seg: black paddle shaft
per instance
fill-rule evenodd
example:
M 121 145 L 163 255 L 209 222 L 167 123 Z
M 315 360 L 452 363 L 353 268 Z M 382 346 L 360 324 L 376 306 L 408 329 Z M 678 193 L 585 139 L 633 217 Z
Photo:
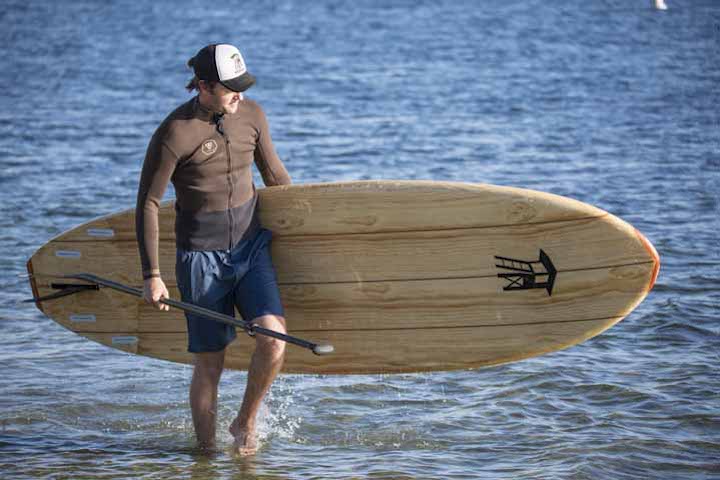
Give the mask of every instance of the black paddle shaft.
M 281 340 L 285 342 L 311 350 L 314 354 L 321 355 L 331 353 L 334 349 L 332 345 L 322 344 L 318 345 L 309 341 L 264 328 L 246 321 L 237 319 L 233 317 L 208 309 L 193 304 L 161 297 L 160 302 L 176 308 L 224 323 L 242 328 L 251 335 L 260 334 Z M 141 290 L 87 273 L 79 273 L 81 274 L 65 275 L 65 278 L 72 278 L 89 282 L 142 298 L 144 293 Z

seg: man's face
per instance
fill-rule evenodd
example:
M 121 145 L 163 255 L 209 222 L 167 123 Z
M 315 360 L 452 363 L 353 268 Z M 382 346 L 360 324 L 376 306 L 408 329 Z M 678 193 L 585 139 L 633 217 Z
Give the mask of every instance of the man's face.
M 218 82 L 213 88 L 206 88 L 202 89 L 201 93 L 204 93 L 204 104 L 212 110 L 219 113 L 228 114 L 233 114 L 237 112 L 239 104 L 243 97 L 242 93 L 231 91 Z

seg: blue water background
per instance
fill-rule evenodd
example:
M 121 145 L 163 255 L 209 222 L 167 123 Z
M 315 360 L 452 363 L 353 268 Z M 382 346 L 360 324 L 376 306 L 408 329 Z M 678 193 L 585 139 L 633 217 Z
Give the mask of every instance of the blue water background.
M 10 478 L 352 478 L 699 479 L 720 478 L 720 296 L 719 215 L 720 140 L 720 2 L 713 0 L 667 0 L 669 11 L 656 11 L 651 0 L 321 1 L 76 1 L 2 0 L 0 38 L 3 54 L 0 76 L 0 320 L 0 477 Z M 372 179 L 422 179 L 479 182 L 531 188 L 568 196 L 598 206 L 632 223 L 655 244 L 664 262 L 655 290 L 628 318 L 600 336 L 568 350 L 508 365 L 473 371 L 391 376 L 280 376 L 262 413 L 262 449 L 256 457 L 239 461 L 222 452 L 207 456 L 195 450 L 187 396 L 191 367 L 123 354 L 74 335 L 21 301 L 31 295 L 24 273 L 26 260 L 50 238 L 89 219 L 134 206 L 139 171 L 149 137 L 166 114 L 189 97 L 183 88 L 189 76 L 185 61 L 209 41 L 238 44 L 259 83 L 248 94 L 266 109 L 277 149 L 296 182 Z M 222 378 L 220 402 L 221 446 L 231 443 L 225 429 L 242 397 L 245 373 L 229 372 Z

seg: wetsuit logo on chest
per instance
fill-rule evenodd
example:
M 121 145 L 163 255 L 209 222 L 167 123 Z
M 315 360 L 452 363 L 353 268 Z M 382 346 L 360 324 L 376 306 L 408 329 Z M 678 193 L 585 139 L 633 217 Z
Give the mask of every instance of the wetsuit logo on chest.
M 215 140 L 211 139 L 204 141 L 201 148 L 203 154 L 207 155 L 211 155 L 214 154 L 217 150 L 218 146 Z

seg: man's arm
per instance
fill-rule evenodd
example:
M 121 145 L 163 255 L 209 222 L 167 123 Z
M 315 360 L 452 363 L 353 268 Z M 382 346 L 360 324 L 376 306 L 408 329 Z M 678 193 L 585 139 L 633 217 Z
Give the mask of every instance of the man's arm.
M 292 183 L 290 176 L 276 152 L 271 138 L 270 131 L 267 119 L 262 109 L 258 107 L 259 113 L 259 134 L 256 147 L 254 154 L 254 159 L 266 186 L 284 185 L 288 185 Z
M 144 282 L 144 297 L 147 302 L 154 304 L 157 308 L 167 311 L 169 306 L 158 303 L 161 297 L 169 298 L 169 294 L 165 285 L 161 278 L 159 259 L 159 211 L 160 203 L 177 163 L 177 156 L 161 139 L 157 132 L 150 141 L 143 166 L 138 191 L 136 207 L 136 235 L 139 251 Z

